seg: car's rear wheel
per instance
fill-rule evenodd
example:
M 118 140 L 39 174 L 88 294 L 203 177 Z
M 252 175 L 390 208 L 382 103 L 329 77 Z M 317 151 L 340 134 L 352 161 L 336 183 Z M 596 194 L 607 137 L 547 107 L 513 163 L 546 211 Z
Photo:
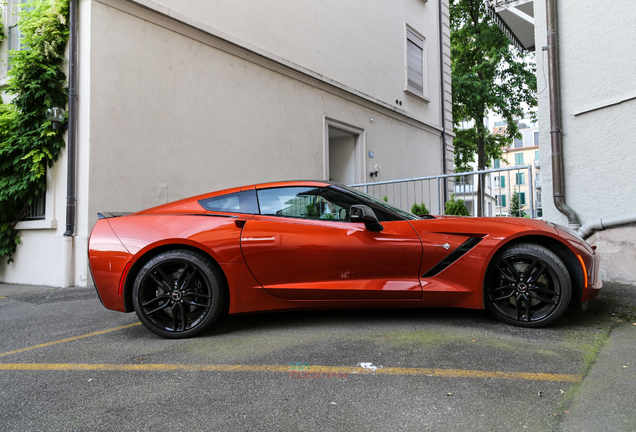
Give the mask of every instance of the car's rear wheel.
M 509 324 L 525 327 L 541 327 L 552 323 L 564 313 L 568 306 L 571 296 L 571 280 L 567 269 L 560 258 L 547 248 L 534 244 L 517 244 L 496 255 L 489 266 L 484 292 L 486 309 L 498 319 Z
M 183 250 L 165 251 L 154 257 L 143 266 L 136 277 L 133 288 L 133 306 L 140 320 L 150 331 L 167 338 L 183 338 L 193 336 L 210 326 L 218 317 L 222 308 L 224 292 L 224 279 L 219 269 L 208 259 L 199 253 Z

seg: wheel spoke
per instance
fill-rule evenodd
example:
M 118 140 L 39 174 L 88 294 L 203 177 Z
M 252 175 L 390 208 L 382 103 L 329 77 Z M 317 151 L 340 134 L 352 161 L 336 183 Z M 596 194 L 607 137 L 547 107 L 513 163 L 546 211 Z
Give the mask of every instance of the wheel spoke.
M 144 308 L 149 306 L 156 302 L 163 300 L 169 299 L 169 295 L 165 294 L 163 294 L 156 297 L 155 298 L 144 303 L 142 305 Z
M 166 275 L 159 266 L 152 271 L 148 273 L 149 275 L 158 285 L 163 286 L 165 291 L 171 291 L 173 287 L 173 279 Z M 159 279 L 157 276 L 158 273 Z
M 558 304 L 558 300 L 550 299 L 543 297 L 531 292 L 530 295 L 535 299 L 541 301 L 545 303 L 550 303 L 548 304 L 556 305 Z
M 536 258 L 528 269 L 527 276 L 527 283 L 535 283 L 541 276 L 547 267 L 546 263 Z M 537 264 L 541 264 L 538 267 Z
M 172 309 L 172 324 L 173 326 L 172 331 L 176 332 L 179 331 L 178 320 L 180 317 L 184 323 L 184 331 L 185 329 L 185 312 L 182 305 L 179 303 L 175 303 Z
M 530 288 L 531 293 L 532 292 L 537 292 L 550 295 L 559 295 L 553 290 L 551 290 L 549 289 L 536 286 Z
M 184 295 L 186 296 L 192 296 L 208 299 L 212 298 L 211 297 L 211 296 L 207 294 L 195 292 L 189 292 Z
M 189 268 L 191 267 L 189 263 L 188 265 L 187 262 L 183 270 L 180 274 L 176 282 L 176 287 L 178 287 L 178 289 L 183 289 L 183 280 L 187 273 Z
M 497 298 L 495 298 L 491 301 L 496 302 L 508 299 L 514 296 L 515 295 L 515 291 L 511 291 L 509 295 L 502 296 Z
M 526 307 L 526 317 L 525 321 L 529 322 L 530 321 L 531 311 L 531 303 L 530 299 L 526 296 L 524 296 Z
M 157 306 L 157 307 L 149 311 L 144 311 L 146 315 L 151 315 L 166 308 L 166 307 L 168 304 L 168 302 L 167 302 Z
M 510 282 L 517 283 L 521 280 L 520 275 L 513 263 L 507 259 L 503 259 L 496 265 L 502 273 Z M 500 266 L 501 263 L 504 263 L 505 269 Z M 507 270 L 509 274 L 507 274 L 505 270 Z
M 180 281 L 179 283 L 180 289 L 184 290 L 188 289 L 191 283 L 198 271 L 196 268 L 189 266 L 183 271 L 182 278 L 184 274 L 185 275 L 187 268 L 190 267 L 192 268 L 192 270 L 188 277 L 186 281 L 182 286 Z
M 194 301 L 190 301 L 184 298 L 184 303 L 192 306 L 203 307 L 207 307 L 210 305 L 208 304 L 198 303 Z
M 513 290 L 517 287 L 513 284 L 511 285 L 506 285 L 494 288 L 495 289 L 492 289 L 493 292 L 497 291 L 506 290 Z

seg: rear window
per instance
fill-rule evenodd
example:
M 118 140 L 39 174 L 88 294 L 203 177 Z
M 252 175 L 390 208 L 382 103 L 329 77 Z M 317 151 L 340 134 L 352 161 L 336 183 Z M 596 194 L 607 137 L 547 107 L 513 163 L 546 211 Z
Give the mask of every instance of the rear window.
M 197 201 L 201 206 L 208 211 L 253 214 L 259 213 L 256 195 L 256 190 L 250 190 L 224 195 L 214 197 Z

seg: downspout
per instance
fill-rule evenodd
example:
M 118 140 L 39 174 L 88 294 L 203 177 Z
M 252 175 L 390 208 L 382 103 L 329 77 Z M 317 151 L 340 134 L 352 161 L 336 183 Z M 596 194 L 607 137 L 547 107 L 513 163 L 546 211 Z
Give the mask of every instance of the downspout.
M 443 0 L 439 0 L 439 27 L 440 65 L 441 97 L 441 108 L 442 130 L 442 164 L 443 174 L 447 173 L 446 159 L 447 147 L 446 134 L 445 97 L 444 72 L 443 41 Z M 444 178 L 443 187 L 443 199 L 444 207 L 447 200 L 448 190 L 447 178 Z
M 74 236 L 75 232 L 76 216 L 76 152 L 77 130 L 77 95 L 76 91 L 77 79 L 77 0 L 70 0 L 69 46 L 70 52 L 69 77 L 69 110 L 67 144 L 67 183 L 66 230 L 63 236 Z
M 578 231 L 579 235 L 585 240 L 595 233 L 595 232 L 623 225 L 634 224 L 636 223 L 636 215 L 632 214 L 633 215 L 628 215 L 605 219 L 598 219 L 594 221 L 587 223 L 581 227 Z
M 69 98 L 68 121 L 67 144 L 67 185 L 66 230 L 63 236 L 64 271 L 65 273 L 63 284 L 67 287 L 73 285 L 74 265 L 73 238 L 75 234 L 76 216 L 76 164 L 77 120 L 77 95 L 76 91 L 77 79 L 77 0 L 70 0 L 69 19 Z
M 581 226 L 579 217 L 575 211 L 565 203 L 563 164 L 561 133 L 561 107 L 559 89 L 559 75 L 557 25 L 557 10 L 556 6 L 557 0 L 546 0 L 547 45 L 548 59 L 548 79 L 550 106 L 550 129 L 551 139 L 552 161 L 553 198 L 556 208 L 568 218 L 568 223 L 571 228 L 577 229 Z

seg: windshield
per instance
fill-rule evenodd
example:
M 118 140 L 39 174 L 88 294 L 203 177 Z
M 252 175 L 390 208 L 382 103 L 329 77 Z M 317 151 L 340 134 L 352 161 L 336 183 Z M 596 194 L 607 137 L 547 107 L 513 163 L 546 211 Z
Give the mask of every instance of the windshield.
M 419 217 L 400 209 L 390 205 L 386 202 L 377 198 L 360 191 L 354 188 L 344 185 L 337 185 L 340 187 L 355 195 L 363 198 L 366 200 L 371 201 L 375 204 L 379 206 L 408 220 L 416 220 L 420 219 Z

